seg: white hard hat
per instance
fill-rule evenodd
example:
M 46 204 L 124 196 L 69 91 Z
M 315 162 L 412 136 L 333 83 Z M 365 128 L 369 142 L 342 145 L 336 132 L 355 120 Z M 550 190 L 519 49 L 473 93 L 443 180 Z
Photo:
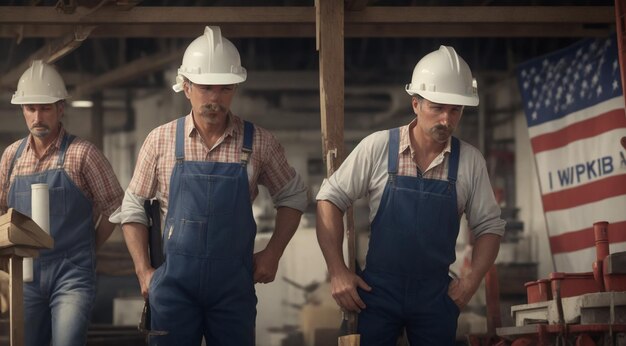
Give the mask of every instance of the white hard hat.
M 207 26 L 203 35 L 195 39 L 187 48 L 184 54 L 182 64 L 178 70 L 178 74 L 176 78 L 176 83 L 173 87 L 174 91 L 179 92 L 183 90 L 182 84 L 184 76 L 195 84 L 208 85 L 218 85 L 237 84 L 246 80 L 247 74 L 246 69 L 242 67 L 239 53 L 236 47 L 227 39 L 221 35 L 221 29 L 217 26 Z
M 416 65 L 413 72 L 411 83 L 407 85 L 405 89 L 409 95 L 413 95 L 417 94 L 432 102 L 443 104 L 471 106 L 477 106 L 479 103 L 476 80 L 472 76 L 471 70 L 468 65 L 456 52 L 452 47 L 442 45 L 438 50 L 430 53 L 423 57 Z
M 13 94 L 11 104 L 51 104 L 67 98 L 68 96 L 64 81 L 56 69 L 40 60 L 34 60 L 29 68 L 23 73 L 18 82 L 17 91 Z

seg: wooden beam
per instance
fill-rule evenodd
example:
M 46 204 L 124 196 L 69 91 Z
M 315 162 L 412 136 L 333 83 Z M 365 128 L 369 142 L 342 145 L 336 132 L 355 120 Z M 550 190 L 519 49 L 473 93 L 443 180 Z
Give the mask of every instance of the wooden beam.
M 319 24 L 318 44 L 319 50 L 320 96 L 322 143 L 324 153 L 333 153 L 326 157 L 329 177 L 340 165 L 344 154 L 343 134 L 344 124 L 344 29 L 343 2 L 334 0 L 317 0 L 319 12 L 318 20 Z
M 441 37 L 531 37 L 545 38 L 586 37 L 603 37 L 614 31 L 612 24 L 589 26 L 582 24 L 516 24 L 494 23 L 460 24 L 451 23 L 445 24 L 345 24 L 345 38 L 378 37 L 422 37 L 426 38 Z M 124 25 L 99 26 L 91 32 L 90 38 L 196 38 L 198 32 L 202 32 L 204 25 L 192 24 L 168 25 L 149 24 L 141 25 Z M 223 34 L 230 38 L 315 38 L 315 24 L 303 23 L 301 24 L 221 24 Z M 30 25 L 26 26 L 10 25 L 0 25 L 0 38 L 17 38 L 19 28 L 24 28 L 21 35 L 25 38 L 46 38 L 59 37 L 66 31 L 66 27 L 61 25 Z
M 23 289 L 23 276 L 22 269 L 23 258 L 16 255 L 11 255 L 9 258 L 9 298 L 10 310 L 9 314 L 10 324 L 10 346 L 20 346 L 24 345 L 24 326 Z
M 183 49 L 171 52 L 164 52 L 153 55 L 140 58 L 99 76 L 84 83 L 78 85 L 70 92 L 71 98 L 78 98 L 88 96 L 103 89 L 130 81 L 146 74 L 163 69 L 163 67 L 168 65 L 176 61 L 181 61 L 185 50 Z
M 47 63 L 51 64 L 78 48 L 95 27 L 93 26 L 76 26 L 71 32 L 67 33 L 62 37 L 51 42 L 32 54 L 19 65 L 11 70 L 6 72 L 0 79 L 0 85 L 7 87 L 14 87 L 22 74 L 30 65 L 33 60 L 42 60 Z
M 95 25 L 118 24 L 175 24 L 180 23 L 204 25 L 218 23 L 298 23 L 305 22 L 314 23 L 315 19 L 313 7 L 214 7 L 210 6 L 196 7 L 178 7 L 174 6 L 160 7 L 154 7 L 138 6 L 126 11 L 121 11 L 115 7 L 104 7 L 93 13 L 88 9 L 79 6 L 74 13 L 68 14 L 60 13 L 52 6 L 29 7 L 25 6 L 3 6 L 0 15 L 0 23 L 27 24 L 90 24 Z
M 80 7 L 72 14 L 59 13 L 53 6 L 3 6 L 0 12 L 0 24 L 61 24 L 65 25 L 156 24 L 192 24 L 205 25 L 209 23 L 216 25 L 229 23 L 234 24 L 289 24 L 315 23 L 315 9 L 311 7 L 189 7 L 154 7 L 138 6 L 124 12 L 112 6 L 104 7 L 92 13 L 87 9 Z M 414 6 L 374 7 L 370 6 L 361 11 L 347 12 L 344 19 L 346 24 L 357 23 L 363 24 L 386 23 L 505 23 L 509 24 L 530 23 L 614 23 L 614 6 Z

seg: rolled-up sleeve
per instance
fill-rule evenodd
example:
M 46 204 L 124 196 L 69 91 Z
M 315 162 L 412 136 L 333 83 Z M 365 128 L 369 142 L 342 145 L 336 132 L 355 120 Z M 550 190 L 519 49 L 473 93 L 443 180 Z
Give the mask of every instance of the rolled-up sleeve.
M 307 187 L 298 173 L 289 165 L 283 148 L 275 137 L 266 130 L 257 127 L 258 135 L 262 137 L 262 142 L 266 143 L 261 158 L 260 169 L 258 183 L 267 187 L 276 208 L 281 207 L 289 207 L 304 212 L 308 204 L 307 195 Z
M 143 207 L 146 198 L 136 195 L 127 190 L 124 196 L 121 207 L 114 211 L 112 215 L 108 218 L 111 223 L 121 224 L 130 223 L 140 223 L 148 226 L 148 220 Z
M 377 132 L 363 139 L 348 156 L 339 168 L 328 178 L 324 180 L 316 197 L 317 200 L 326 200 L 331 202 L 344 212 L 358 199 L 363 197 L 369 193 L 370 187 L 375 179 L 372 179 L 372 172 L 377 169 L 380 164 L 380 153 L 384 153 L 386 149 L 385 134 L 381 132 Z
M 159 136 L 155 129 L 147 137 L 139 151 L 137 163 L 130 183 L 124 195 L 121 207 L 114 212 L 109 219 L 110 222 L 123 224 L 128 223 L 140 223 L 148 226 L 148 220 L 143 207 L 144 201 L 155 197 L 158 183 L 157 172 L 157 162 L 156 143 Z
M 295 175 L 279 192 L 271 197 L 276 208 L 283 207 L 287 207 L 304 212 L 308 204 L 307 191 L 307 187 L 304 183 L 300 175 L 296 173 Z
M 482 156 L 477 155 L 477 159 L 473 160 L 472 188 L 467 202 L 465 211 L 469 226 L 476 238 L 484 234 L 496 234 L 502 236 L 504 233 L 506 222 L 501 217 L 501 208 L 496 202 L 488 175 L 485 162 Z

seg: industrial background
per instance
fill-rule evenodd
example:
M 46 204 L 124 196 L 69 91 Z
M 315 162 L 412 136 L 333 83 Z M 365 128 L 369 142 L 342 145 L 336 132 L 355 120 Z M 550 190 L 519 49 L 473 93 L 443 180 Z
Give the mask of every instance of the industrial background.
M 171 89 L 186 46 L 209 25 L 219 25 L 241 54 L 242 65 L 248 69 L 248 80 L 238 88 L 232 112 L 273 132 L 285 148 L 289 161 L 308 183 L 311 204 L 283 257 L 275 283 L 255 286 L 258 294 L 257 344 L 263 346 L 294 345 L 327 345 L 342 316 L 329 293 L 325 264 L 315 237 L 314 198 L 327 171 L 322 152 L 320 89 L 320 64 L 342 69 L 345 78 L 340 83 L 344 96 L 326 87 L 329 97 L 343 98 L 345 154 L 371 132 L 403 125 L 414 117 L 404 85 L 408 83 L 417 60 L 440 45 L 451 45 L 466 59 L 478 81 L 480 107 L 466 109 L 456 136 L 478 147 L 486 158 L 493 187 L 508 224 L 497 262 L 502 326 L 513 326 L 510 306 L 527 303 L 524 283 L 546 277 L 554 270 L 527 127 L 514 69 L 521 63 L 589 37 L 608 37 L 616 32 L 614 1 L 600 0 L 571 1 L 407 0 L 344 0 L 343 26 L 316 27 L 316 5 L 313 0 L 211 0 L 204 1 L 78 0 L 4 0 L 0 8 L 0 150 L 28 134 L 19 106 L 9 104 L 19 78 L 34 58 L 53 62 L 64 78 L 71 96 L 63 123 L 69 132 L 94 142 L 108 157 L 124 189 L 129 183 L 141 144 L 151 129 L 190 112 L 188 100 Z M 136 344 L 136 326 L 143 303 L 130 258 L 119 228 L 98 255 L 98 293 L 89 344 Z M 466 340 L 465 335 L 487 333 L 485 290 L 481 290 L 459 318 L 458 340 Z M 274 208 L 267 192 L 263 191 L 253 205 L 258 228 L 256 246 L 262 249 L 272 232 Z M 367 251 L 368 227 L 366 202 L 355 205 L 358 259 L 362 262 Z M 316 31 L 341 38 L 334 51 L 317 52 Z M 462 231 L 457 243 L 457 263 L 452 270 L 460 270 L 469 245 L 468 233 Z M 7 312 L 1 314 L 0 344 L 7 341 Z M 334 108 L 324 109 L 332 117 Z

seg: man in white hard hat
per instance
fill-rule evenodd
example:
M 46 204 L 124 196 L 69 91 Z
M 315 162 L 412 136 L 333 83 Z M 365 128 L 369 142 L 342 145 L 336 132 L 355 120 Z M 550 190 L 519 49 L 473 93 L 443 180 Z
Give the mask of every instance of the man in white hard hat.
M 126 193 L 120 214 L 111 217 L 122 222 L 124 234 L 144 296 L 149 298 L 153 330 L 167 333 L 153 333 L 150 343 L 162 345 L 199 345 L 204 336 L 208 345 L 253 345 L 256 311 L 255 283 L 267 283 L 274 280 L 280 257 L 296 229 L 306 205 L 306 188 L 298 174 L 288 164 L 282 147 L 268 131 L 241 119 L 229 111 L 238 85 L 246 80 L 246 71 L 241 65 L 239 53 L 233 44 L 221 34 L 220 27 L 206 27 L 205 32 L 187 47 L 176 79 L 175 92 L 183 91 L 191 104 L 190 114 L 154 129 L 147 137 L 140 151 L 138 163 Z M 277 210 L 274 232 L 266 248 L 252 256 L 256 227 L 250 205 L 258 193 L 258 184 L 267 186 Z M 149 263 L 146 219 L 142 207 L 145 200 L 157 197 L 164 211 L 163 245 L 166 258 L 165 263 L 155 270 Z
M 62 123 L 67 93 L 63 79 L 54 68 L 40 61 L 34 61 L 21 77 L 11 103 L 20 105 L 30 134 L 25 138 L 10 145 L 4 152 L 0 164 L 0 214 L 6 213 L 9 207 L 31 217 L 31 184 L 48 183 L 50 214 L 50 233 L 55 242 L 51 250 L 41 250 L 33 265 L 33 281 L 24 283 L 24 319 L 26 328 L 25 345 L 84 345 L 96 293 L 95 252 L 109 237 L 115 226 L 108 221 L 108 216 L 122 204 L 123 192 L 109 162 L 94 145 L 67 132 Z M 97 231 L 95 224 L 100 217 Z
M 406 330 L 411 345 L 454 345 L 457 319 L 460 311 L 476 291 L 481 280 L 496 258 L 505 223 L 500 217 L 500 209 L 496 203 L 488 177 L 484 159 L 477 149 L 451 135 L 459 123 L 464 106 L 478 106 L 477 88 L 468 65 L 451 47 L 443 46 L 427 55 L 418 62 L 414 70 L 411 83 L 406 86 L 416 118 L 410 124 L 390 130 L 377 132 L 367 137 L 355 148 L 337 171 L 324 182 L 317 196 L 317 236 L 331 276 L 331 292 L 339 306 L 346 311 L 360 312 L 358 330 L 361 335 L 361 345 L 394 345 L 402 330 Z M 352 274 L 343 262 L 342 248 L 343 228 L 342 215 L 354 201 L 365 196 L 369 197 L 371 232 L 365 270 L 359 275 Z M 447 270 L 455 259 L 455 244 L 459 229 L 459 219 L 464 212 L 476 239 L 469 275 L 451 281 Z

